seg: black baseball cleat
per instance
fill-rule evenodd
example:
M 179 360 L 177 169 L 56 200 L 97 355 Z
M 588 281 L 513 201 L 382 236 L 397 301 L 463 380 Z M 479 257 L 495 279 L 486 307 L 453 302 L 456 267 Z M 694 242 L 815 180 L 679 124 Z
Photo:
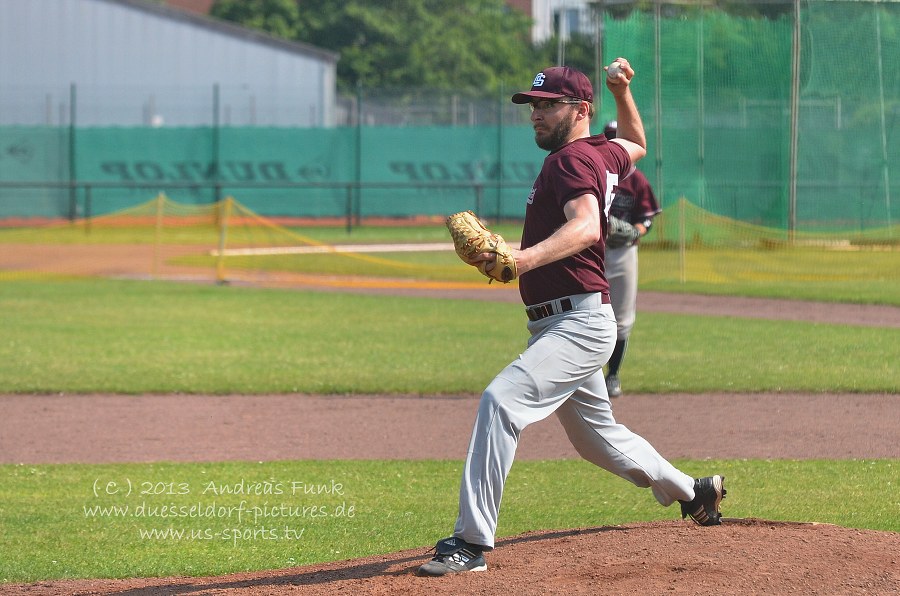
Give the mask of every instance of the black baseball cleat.
M 439 541 L 434 548 L 435 554 L 432 560 L 419 567 L 416 574 L 420 576 L 441 576 L 458 573 L 484 571 L 488 568 L 480 547 L 468 543 L 460 538 L 451 537 Z
M 721 525 L 721 516 L 719 510 L 719 504 L 726 494 L 723 476 L 716 475 L 714 476 L 695 479 L 694 484 L 695 498 L 690 501 L 681 501 L 682 520 L 689 515 L 697 524 L 703 526 Z

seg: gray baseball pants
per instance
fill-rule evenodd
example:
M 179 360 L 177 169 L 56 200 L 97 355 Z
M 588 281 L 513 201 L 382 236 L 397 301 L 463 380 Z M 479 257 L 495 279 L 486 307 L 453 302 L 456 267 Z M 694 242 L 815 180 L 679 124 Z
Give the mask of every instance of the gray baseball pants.
M 606 276 L 610 286 L 610 295 L 614 312 L 617 320 L 617 339 L 622 340 L 628 339 L 635 323 L 638 282 L 638 245 L 627 247 L 607 249 L 605 261 Z
M 602 303 L 600 293 L 572 296 L 573 310 L 528 323 L 531 336 L 526 350 L 491 382 L 482 395 L 464 467 L 460 489 L 459 512 L 454 534 L 470 543 L 493 548 L 504 484 L 514 459 L 520 432 L 529 425 L 556 413 L 571 443 L 584 459 L 641 487 L 649 487 L 658 501 L 666 507 L 678 500 L 693 500 L 693 478 L 675 468 L 644 439 L 614 420 L 602 372 L 615 343 L 616 323 L 612 307 Z

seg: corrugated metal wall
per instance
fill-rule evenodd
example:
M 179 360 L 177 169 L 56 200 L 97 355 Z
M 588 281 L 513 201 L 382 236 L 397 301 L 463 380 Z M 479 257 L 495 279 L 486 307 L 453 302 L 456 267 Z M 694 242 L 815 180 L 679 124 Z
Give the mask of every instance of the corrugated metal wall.
M 172 9 L 131 0 L 0 0 L 0 125 L 68 125 L 73 117 L 78 126 L 117 125 L 186 126 L 215 124 L 270 126 L 333 126 L 337 55 L 306 45 L 282 42 L 232 25 Z

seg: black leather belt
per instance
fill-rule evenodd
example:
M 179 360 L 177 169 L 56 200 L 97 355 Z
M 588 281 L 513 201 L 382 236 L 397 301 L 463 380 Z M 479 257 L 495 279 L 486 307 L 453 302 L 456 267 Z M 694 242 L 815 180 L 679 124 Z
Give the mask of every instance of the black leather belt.
M 540 304 L 526 308 L 526 313 L 529 320 L 536 321 L 550 316 L 564 313 L 573 310 L 574 306 L 571 299 L 567 297 L 560 299 Z M 603 304 L 610 304 L 610 298 L 607 293 L 601 294 Z

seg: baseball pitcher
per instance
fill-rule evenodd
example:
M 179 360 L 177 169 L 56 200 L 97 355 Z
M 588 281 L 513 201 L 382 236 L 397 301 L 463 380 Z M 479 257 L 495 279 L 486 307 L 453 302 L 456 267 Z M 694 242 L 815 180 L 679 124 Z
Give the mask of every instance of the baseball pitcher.
M 619 136 L 612 140 L 590 134 L 590 120 L 594 116 L 593 89 L 587 75 L 568 67 L 546 68 L 535 77 L 530 90 L 512 95 L 513 103 L 529 105 L 536 144 L 549 153 L 527 198 L 521 249 L 512 249 L 491 236 L 481 222 L 471 222 L 472 240 L 456 218 L 447 219 L 458 254 L 485 275 L 502 282 L 518 278 L 530 336 L 526 350 L 496 376 L 482 394 L 465 461 L 460 488 L 458 514 L 453 535 L 437 542 L 433 558 L 418 568 L 419 575 L 434 576 L 488 569 L 484 553 L 493 549 L 504 484 L 513 462 L 521 430 L 555 413 L 576 450 L 584 459 L 639 486 L 649 488 L 662 506 L 680 502 L 682 513 L 702 525 L 720 524 L 719 504 L 726 493 L 721 475 L 695 479 L 674 467 L 642 438 L 614 420 L 602 370 L 612 353 L 617 330 L 604 264 L 613 191 L 646 153 L 645 132 L 629 87 L 635 72 L 624 58 L 617 59 L 606 83 L 616 102 Z M 473 243 L 485 248 L 480 254 L 470 249 Z

